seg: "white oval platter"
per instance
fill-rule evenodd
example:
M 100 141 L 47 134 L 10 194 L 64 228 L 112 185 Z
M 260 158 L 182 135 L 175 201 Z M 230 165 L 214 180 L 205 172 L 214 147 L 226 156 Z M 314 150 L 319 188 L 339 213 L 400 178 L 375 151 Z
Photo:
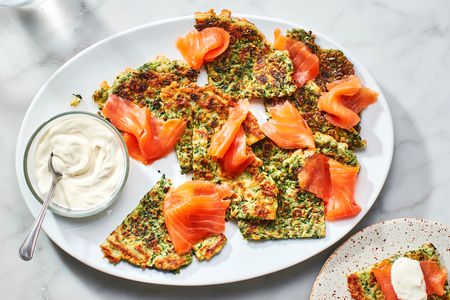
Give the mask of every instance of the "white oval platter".
M 378 102 L 364 111 L 361 136 L 369 142 L 366 150 L 357 153 L 362 167 L 356 189 L 356 198 L 362 208 L 361 214 L 353 218 L 327 224 L 327 235 L 324 239 L 251 242 L 243 240 L 234 223 L 228 221 L 226 232 L 228 243 L 221 253 L 208 262 L 196 262 L 175 274 L 137 268 L 125 263 L 114 265 L 105 260 L 99 247 L 106 237 L 133 209 L 144 194 L 151 188 L 161 175 L 157 170 L 165 174 L 177 185 L 188 179 L 180 173 L 174 152 L 148 167 L 132 161 L 127 185 L 118 201 L 106 211 L 95 216 L 81 219 L 68 219 L 48 212 L 43 228 L 48 236 L 62 249 L 80 261 L 103 272 L 136 281 L 172 285 L 210 285 L 244 280 L 277 271 L 301 262 L 331 246 L 351 230 L 370 209 L 382 188 L 390 167 L 393 150 L 393 129 L 391 115 L 385 97 L 373 78 L 363 66 L 344 48 L 324 35 L 313 30 L 321 47 L 341 49 L 355 65 L 356 72 L 366 86 L 379 92 Z M 37 215 L 40 205 L 27 188 L 23 174 L 23 156 L 26 144 L 35 129 L 46 120 L 59 113 L 73 109 L 69 105 L 72 93 L 82 94 L 83 100 L 77 110 L 96 112 L 97 108 L 89 98 L 102 80 L 106 80 L 111 83 L 116 75 L 127 67 L 137 67 L 158 55 L 162 54 L 172 59 L 183 59 L 175 47 L 176 38 L 193 29 L 194 16 L 188 16 L 144 25 L 118 34 L 94 44 L 65 63 L 43 86 L 33 100 L 25 116 L 18 138 L 15 163 L 19 185 L 25 201 L 33 215 Z M 236 15 L 252 21 L 271 41 L 274 28 L 288 29 L 305 26 L 260 16 Z M 263 108 L 253 105 L 259 120 L 264 119 Z

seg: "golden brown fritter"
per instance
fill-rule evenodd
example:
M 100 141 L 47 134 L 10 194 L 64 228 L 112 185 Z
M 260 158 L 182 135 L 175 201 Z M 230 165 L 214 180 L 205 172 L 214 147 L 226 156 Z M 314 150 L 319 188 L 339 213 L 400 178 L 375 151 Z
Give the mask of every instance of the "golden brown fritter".
M 170 271 L 176 271 L 192 262 L 192 253 L 182 255 L 178 255 L 175 251 L 165 224 L 162 208 L 163 201 L 165 196 L 171 187 L 171 182 L 163 176 L 148 193 L 143 198 L 138 205 L 113 232 L 109 235 L 105 241 L 100 247 L 105 257 L 112 263 L 118 263 L 122 260 L 126 260 L 132 264 L 145 268 L 153 268 Z M 196 257 L 200 260 L 208 260 L 220 252 L 226 243 L 226 237 L 222 234 L 218 234 L 207 238 L 194 245 L 193 250 Z
M 117 95 L 121 97 L 150 108 L 151 112 L 158 116 L 162 106 L 161 100 L 159 96 L 161 89 L 169 85 L 175 81 L 181 84 L 188 84 L 197 80 L 198 72 L 190 68 L 186 63 L 176 60 L 172 61 L 162 56 L 160 56 L 155 59 L 143 65 L 136 70 L 129 69 L 117 76 L 111 88 L 110 93 Z
M 205 87 L 198 87 L 193 103 L 193 135 L 192 139 L 193 159 L 193 180 L 210 180 L 216 182 L 228 183 L 236 193 L 232 200 L 229 211 L 229 217 L 233 218 L 254 219 L 274 219 L 277 206 L 277 200 L 276 196 L 278 191 L 272 179 L 263 172 L 259 172 L 258 168 L 249 168 L 241 175 L 233 179 L 229 179 L 222 175 L 220 163 L 207 154 L 212 137 L 217 133 L 228 118 L 229 109 L 237 103 L 227 95 L 221 92 L 215 87 L 209 85 Z M 247 136 L 250 143 L 254 143 L 264 137 L 255 118 L 250 112 L 246 119 L 244 128 Z M 257 160 L 253 163 L 253 167 L 257 167 L 261 162 Z
M 268 138 L 266 138 L 252 146 L 255 154 L 260 157 L 263 163 L 260 168 L 273 179 L 279 192 L 278 195 L 278 206 L 276 212 L 276 218 L 270 221 L 244 220 L 238 220 L 238 226 L 244 238 L 251 240 L 282 239 L 303 238 L 319 238 L 325 236 L 325 231 L 324 208 L 323 202 L 312 194 L 300 189 L 298 182 L 297 175 L 304 163 L 304 156 L 301 151 L 285 150 L 280 148 Z
M 103 105 L 107 100 L 110 94 L 114 94 L 143 106 L 149 107 L 153 116 L 167 120 L 173 118 L 182 118 L 188 121 L 185 131 L 176 147 L 176 151 L 182 173 L 187 173 L 192 171 L 192 149 L 191 145 L 192 129 L 190 120 L 191 108 L 190 99 L 178 91 L 181 86 L 190 85 L 197 80 L 198 72 L 190 68 L 186 63 L 176 60 L 172 61 L 162 56 L 158 56 L 156 59 L 148 62 L 136 70 L 129 68 L 117 76 L 111 88 L 106 81 L 102 82 L 99 89 L 95 91 L 92 97 L 101 111 Z
M 295 104 L 314 133 L 319 132 L 331 136 L 339 142 L 347 143 L 350 149 L 360 149 L 365 147 L 366 143 L 359 135 L 360 129 L 359 125 L 349 130 L 343 129 L 335 126 L 328 122 L 326 118 L 326 114 L 318 109 L 318 101 L 323 91 L 327 91 L 326 84 L 354 74 L 354 70 L 353 65 L 340 50 L 330 49 L 323 49 L 315 43 L 315 35 L 310 31 L 308 32 L 302 29 L 293 29 L 287 31 L 287 36 L 302 42 L 306 45 L 318 56 L 320 65 L 320 72 L 314 81 L 310 81 L 300 88 L 299 88 L 291 95 L 287 97 L 268 99 L 265 102 L 266 106 L 271 106 L 282 103 L 287 100 Z
M 228 213 L 229 218 L 241 220 L 274 220 L 276 217 L 276 213 L 278 206 L 277 198 L 278 194 L 278 189 L 272 178 L 258 168 L 259 161 L 247 168 L 247 170 L 237 177 L 233 179 L 224 179 L 223 181 L 228 183 L 236 193 L 232 200 Z
M 247 137 L 247 145 L 250 146 L 263 139 L 265 136 L 261 129 L 255 116 L 250 112 L 249 111 L 246 118 L 242 124 Z
M 292 95 L 288 97 L 280 98 L 275 98 L 266 100 L 265 103 L 266 108 L 282 103 L 287 100 L 293 103 L 300 112 L 310 128 L 315 133 L 320 133 L 331 136 L 337 141 L 339 142 L 348 144 L 350 149 L 360 149 L 366 147 L 366 141 L 361 138 L 359 132 L 360 128 L 359 125 L 349 130 L 343 129 L 333 125 L 326 119 L 326 113 L 318 109 L 318 101 L 322 92 L 315 82 L 309 81 Z
M 302 29 L 293 29 L 287 31 L 287 36 L 302 42 L 307 46 L 318 56 L 320 64 L 320 72 L 315 81 L 322 91 L 327 91 L 326 84 L 336 80 L 338 80 L 355 73 L 353 64 L 349 61 L 345 55 L 341 50 L 333 49 L 324 49 L 317 45 L 315 41 L 316 36 L 310 31 L 306 31 Z
M 102 82 L 99 89 L 94 92 L 92 98 L 101 110 L 108 98 L 109 94 L 114 94 L 143 106 L 147 106 L 155 116 L 159 117 L 164 116 L 164 112 L 160 97 L 160 93 L 161 89 L 168 86 L 173 82 L 177 82 L 180 84 L 188 84 L 197 80 L 198 72 L 190 68 L 186 63 L 176 60 L 172 61 L 163 56 L 159 56 L 155 59 L 150 61 L 136 69 L 128 68 L 116 77 L 111 88 L 106 81 Z
M 214 256 L 220 252 L 225 245 L 227 241 L 226 235 L 222 234 L 218 234 L 205 239 L 205 240 L 201 241 L 194 246 L 194 253 L 197 259 L 201 261 L 202 260 L 209 260 Z
M 106 257 L 110 262 L 115 263 L 125 260 L 133 264 L 144 268 L 149 267 L 164 270 L 175 271 L 186 265 L 190 264 L 192 260 L 192 255 L 188 254 L 180 256 L 175 251 L 164 222 L 162 207 L 163 200 L 171 185 L 170 181 L 163 177 L 156 184 L 142 199 L 138 205 L 113 232 L 109 235 L 105 241 L 100 247 Z
M 209 82 L 231 96 L 237 98 L 264 98 L 279 97 L 291 94 L 296 89 L 291 77 L 293 70 L 293 66 L 287 52 L 274 50 L 254 24 L 244 19 L 231 17 L 231 13 L 224 9 L 218 16 L 213 10 L 203 13 L 199 13 L 195 14 L 196 22 L 195 26 L 199 31 L 209 27 L 220 27 L 226 30 L 230 35 L 230 43 L 226 51 L 212 62 L 206 64 Z
M 183 85 L 177 82 L 172 82 L 172 84 L 162 89 L 160 93 L 161 102 L 164 109 L 164 115 L 168 118 L 182 118 L 187 121 L 186 128 L 184 132 L 176 146 L 176 152 L 181 171 L 181 173 L 188 173 L 192 171 L 192 156 L 193 158 L 192 143 L 193 126 L 192 121 L 192 102 L 195 101 L 198 89 L 197 85 L 194 83 Z
M 338 80 L 355 73 L 353 65 L 347 58 L 341 50 L 333 49 L 320 49 L 319 55 L 320 67 L 320 72 L 318 76 L 315 81 L 322 91 L 327 91 L 326 84 Z
M 316 36 L 310 31 L 306 31 L 303 29 L 299 28 L 295 28 L 287 31 L 287 37 L 289 37 L 297 40 L 302 42 L 311 49 L 313 53 L 317 55 L 319 52 L 321 48 L 316 44 L 315 40 Z

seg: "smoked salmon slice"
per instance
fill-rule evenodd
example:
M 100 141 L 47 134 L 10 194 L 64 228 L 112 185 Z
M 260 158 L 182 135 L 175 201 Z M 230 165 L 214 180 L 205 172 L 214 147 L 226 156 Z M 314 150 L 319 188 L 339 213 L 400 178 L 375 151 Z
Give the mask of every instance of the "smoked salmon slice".
M 150 112 L 147 108 L 143 108 L 129 101 L 115 95 L 111 95 L 105 104 L 102 110 L 102 114 L 118 129 L 123 132 L 123 137 L 127 145 L 128 151 L 131 157 L 144 163 L 148 164 L 164 156 L 171 151 L 182 135 L 186 126 L 186 121 L 182 119 L 170 119 L 165 121 L 152 117 Z
M 246 137 L 245 132 L 242 126 L 240 126 L 239 130 L 234 140 L 221 161 L 222 163 L 222 170 L 225 176 L 232 178 L 237 176 L 241 174 L 250 164 L 254 162 L 256 158 L 250 147 L 247 147 Z
M 151 121 L 151 115 L 149 110 L 143 109 L 137 105 L 118 96 L 114 95 L 110 95 L 102 110 L 102 114 L 109 119 L 112 124 L 118 129 L 124 132 L 128 132 L 136 137 L 139 137 L 146 133 L 145 130 L 150 131 L 152 130 L 148 125 Z
M 425 261 L 421 261 L 420 264 L 425 281 L 427 295 L 434 295 L 442 296 L 446 293 L 444 287 L 447 279 L 447 273 L 445 269 L 440 266 L 437 262 L 430 260 Z
M 338 80 L 336 80 L 326 84 L 327 90 L 330 91 L 336 87 L 342 86 L 346 86 L 347 85 L 351 87 L 359 88 L 361 87 L 361 83 L 358 77 L 354 75 L 350 75 Z M 354 91 L 350 90 L 347 95 L 353 95 Z
M 325 219 L 330 220 L 334 220 L 356 216 L 361 211 L 361 207 L 355 202 L 354 193 L 356 183 L 357 175 L 359 171 L 359 166 L 347 166 L 329 158 L 328 162 L 331 182 L 331 193 L 326 205 Z
M 329 92 L 323 93 L 319 99 L 318 104 L 318 108 L 323 111 L 327 112 L 327 120 L 334 125 L 342 128 L 349 129 L 353 127 L 360 122 L 360 118 L 358 114 L 349 108 L 345 107 L 342 101 L 344 97 L 350 97 L 356 94 L 362 86 L 360 81 L 357 77 L 353 75 L 337 81 L 327 86 L 327 89 L 329 86 Z
M 288 100 L 283 104 L 279 104 L 269 108 L 268 110 L 271 116 L 270 120 L 261 126 L 262 132 L 281 148 L 286 149 L 300 149 L 304 148 L 311 149 L 315 149 L 315 143 L 312 131 L 298 110 Z
M 362 86 L 356 94 L 350 97 L 345 97 L 342 99 L 342 103 L 345 107 L 350 109 L 356 113 L 359 114 L 359 113 L 370 105 L 376 102 L 378 95 L 378 93 L 368 88 Z
M 184 131 L 187 124 L 186 120 L 178 119 L 171 119 L 164 121 L 160 119 L 156 118 L 152 118 L 151 124 L 152 126 L 153 136 L 149 136 L 144 139 L 142 139 L 143 143 L 141 146 L 142 153 L 148 160 L 153 161 L 160 158 L 164 156 L 174 148 L 176 144 L 180 139 Z
M 359 171 L 359 167 L 347 166 L 327 157 L 323 154 L 315 153 L 306 160 L 304 166 L 298 176 L 299 184 L 301 188 L 314 194 L 325 202 L 325 218 L 330 221 L 354 216 L 360 212 L 361 208 L 355 201 L 354 196 L 354 192 L 357 175 Z
M 166 226 L 170 237 L 176 252 L 180 255 L 188 253 L 196 243 L 212 235 L 223 233 L 225 228 L 225 213 L 230 203 L 230 200 L 223 200 L 233 195 L 233 191 L 226 185 L 217 185 L 208 181 L 189 181 L 170 191 L 166 196 L 163 203 L 163 212 Z
M 294 68 L 293 79 L 297 86 L 299 88 L 305 84 L 308 80 L 314 80 L 319 73 L 319 59 L 305 44 L 300 41 L 281 35 L 280 29 L 275 29 L 274 36 L 274 48 L 278 50 L 287 50 L 292 61 Z
M 331 194 L 331 180 L 328 159 L 324 154 L 315 153 L 306 160 L 304 166 L 300 172 L 298 176 L 299 182 L 301 188 L 310 192 L 314 194 L 325 201 L 329 201 L 328 200 Z
M 208 154 L 214 158 L 223 158 L 225 154 L 233 142 L 238 133 L 242 123 L 246 118 L 247 114 L 249 110 L 249 104 L 248 100 L 244 99 L 239 101 L 234 107 L 230 108 L 227 120 L 221 128 L 212 138 L 210 146 L 208 150 Z
M 191 30 L 186 36 L 177 38 L 176 46 L 179 50 L 189 65 L 194 69 L 199 70 L 204 61 L 208 62 L 212 61 L 221 54 L 228 48 L 230 37 L 229 33 L 222 28 L 216 27 L 211 27 L 201 30 L 203 31 Z
M 126 144 L 129 155 L 134 159 L 139 161 L 145 164 L 148 164 L 152 162 L 150 161 L 149 161 L 143 156 L 139 146 L 139 142 L 138 141 L 134 135 L 123 131 L 122 136 Z
M 372 270 L 375 276 L 377 283 L 379 284 L 384 295 L 386 300 L 398 300 L 394 289 L 392 285 L 391 278 L 391 270 L 392 266 L 389 260 L 383 260 L 377 267 Z
M 352 75 L 328 84 L 327 85 L 328 92 L 323 93 L 319 99 L 318 106 L 320 110 L 327 112 L 326 118 L 331 124 L 345 129 L 349 129 L 357 125 L 360 121 L 359 113 L 370 105 L 376 102 L 378 95 L 378 93 L 368 88 L 362 86 L 360 81 L 356 76 Z

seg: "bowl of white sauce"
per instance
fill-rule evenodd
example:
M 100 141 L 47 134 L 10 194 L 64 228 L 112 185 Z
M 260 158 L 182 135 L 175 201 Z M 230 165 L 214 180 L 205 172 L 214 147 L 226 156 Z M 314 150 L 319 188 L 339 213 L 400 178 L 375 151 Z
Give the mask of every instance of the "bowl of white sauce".
M 54 213 L 68 217 L 86 217 L 97 213 L 107 208 L 117 199 L 127 180 L 129 168 L 129 158 L 126 145 L 119 131 L 106 120 L 94 114 L 78 111 L 62 113 L 52 118 L 43 124 L 34 132 L 27 145 L 24 156 L 24 171 L 27 184 L 35 198 L 42 203 L 50 188 L 52 177 L 48 168 L 48 160 L 52 151 L 54 155 L 53 160 L 54 169 L 64 175 L 56 187 L 54 196 L 49 208 Z

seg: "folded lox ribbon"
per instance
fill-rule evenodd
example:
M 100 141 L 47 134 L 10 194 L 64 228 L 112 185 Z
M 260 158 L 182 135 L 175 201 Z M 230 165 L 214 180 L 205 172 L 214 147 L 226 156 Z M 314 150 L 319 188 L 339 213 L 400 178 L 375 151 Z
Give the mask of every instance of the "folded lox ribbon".
M 163 206 L 163 212 L 166 226 L 172 242 L 177 253 L 181 255 L 190 252 L 195 244 L 208 237 L 217 234 L 223 233 L 225 229 L 225 214 L 227 209 L 230 204 L 230 200 L 225 200 L 233 195 L 233 191 L 226 185 L 218 185 L 208 181 L 199 180 L 186 182 L 175 189 L 171 189 L 164 199 Z
M 249 103 L 247 99 L 238 101 L 234 106 L 230 108 L 227 120 L 222 126 L 220 130 L 212 137 L 209 149 L 208 150 L 208 154 L 221 163 L 223 175 L 227 177 L 235 177 L 241 174 L 250 164 L 254 162 L 256 158 L 250 147 L 247 147 L 246 136 L 242 124 L 246 118 L 249 111 Z
M 353 75 L 341 79 L 330 83 L 326 85 L 328 92 L 323 93 L 319 99 L 318 104 L 319 109 L 327 113 L 326 118 L 332 124 L 338 127 L 349 130 L 355 126 L 361 121 L 359 113 L 370 105 L 376 102 L 378 95 L 378 93 L 368 88 L 362 86 L 360 79 Z
M 314 194 L 325 202 L 325 216 L 328 221 L 352 217 L 356 215 L 361 211 L 361 207 L 356 202 L 354 196 L 354 192 L 356 184 L 357 175 L 359 171 L 359 166 L 350 166 L 342 164 L 319 153 L 315 153 L 307 159 L 304 166 L 298 176 L 300 187 Z
M 115 95 L 110 95 L 102 110 L 102 114 L 118 129 L 121 131 L 130 156 L 135 159 L 145 164 L 149 164 L 156 160 L 161 158 L 168 154 L 174 147 L 181 137 L 185 129 L 187 122 L 182 119 L 170 119 L 165 121 L 157 118 L 152 117 L 151 113 L 147 108 L 138 106 L 132 102 Z
M 311 152 L 314 152 L 316 148 L 312 131 L 300 113 L 294 105 L 288 101 L 286 101 L 282 104 L 278 104 L 267 109 L 271 117 L 270 120 L 262 125 L 261 129 L 265 135 L 281 148 L 286 149 L 307 149 Z
M 274 36 L 274 48 L 278 50 L 287 50 L 290 58 L 293 64 L 294 70 L 292 77 L 298 88 L 302 87 L 307 81 L 315 79 L 319 73 L 319 58 L 302 42 L 286 36 L 281 35 L 280 29 L 275 29 Z
M 176 46 L 179 50 L 189 65 L 194 69 L 199 70 L 205 61 L 208 62 L 212 61 L 221 54 L 228 48 L 230 37 L 229 33 L 222 28 L 216 27 L 209 27 L 200 31 L 194 30 L 191 31 L 184 36 L 177 39 Z

